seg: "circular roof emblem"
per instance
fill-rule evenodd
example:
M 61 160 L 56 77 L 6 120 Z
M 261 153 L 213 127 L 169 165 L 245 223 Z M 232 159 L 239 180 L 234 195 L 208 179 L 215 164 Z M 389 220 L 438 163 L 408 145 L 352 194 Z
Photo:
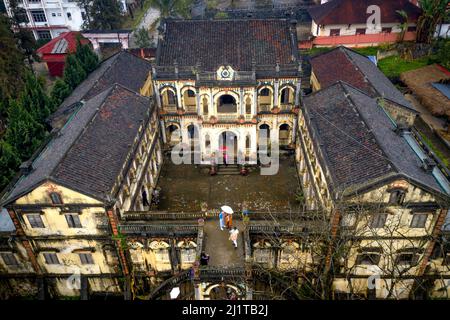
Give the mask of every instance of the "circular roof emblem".
M 222 69 L 221 75 L 223 78 L 227 78 L 230 77 L 230 71 L 229 71 L 225 69 L 223 71 Z

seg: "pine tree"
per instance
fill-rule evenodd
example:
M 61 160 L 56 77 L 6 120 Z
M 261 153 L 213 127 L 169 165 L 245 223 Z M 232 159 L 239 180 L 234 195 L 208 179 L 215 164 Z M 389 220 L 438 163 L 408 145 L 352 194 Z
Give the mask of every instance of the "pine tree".
M 2 173 L 0 176 L 0 190 L 4 188 L 15 174 L 21 162 L 16 149 L 6 142 L 7 141 L 2 140 L 0 142 L 0 172 Z
M 22 160 L 28 159 L 39 146 L 46 134 L 44 126 L 36 121 L 33 117 L 18 100 L 10 100 L 8 112 L 8 126 L 5 135 L 5 141 L 11 145 L 16 150 L 19 157 Z
M 88 44 L 84 45 L 82 45 L 79 41 L 77 44 L 77 49 L 75 55 L 85 71 L 86 74 L 89 74 L 97 68 L 99 62 L 98 57 L 93 51 Z
M 52 89 L 51 94 L 51 98 L 53 101 L 53 105 L 55 108 L 61 104 L 64 100 L 64 99 L 70 95 L 71 91 L 69 85 L 64 81 L 60 79 L 57 79 Z
M 64 80 L 68 85 L 70 89 L 75 89 L 77 85 L 81 83 L 86 77 L 86 73 L 80 62 L 76 57 L 74 54 L 70 54 L 66 59 L 64 74 Z
M 91 22 L 89 26 L 91 30 L 92 29 L 108 30 L 119 29 L 121 26 L 121 22 L 122 18 L 121 11 L 118 0 L 93 0 L 90 8 L 90 12 Z
M 52 102 L 46 94 L 44 90 L 42 82 L 37 79 L 31 72 L 27 72 L 25 79 L 25 84 L 24 89 L 19 98 L 21 104 L 33 117 L 38 123 L 44 124 L 46 120 L 51 113 L 52 108 Z
M 26 70 L 24 62 L 25 57 L 18 47 L 18 44 L 11 29 L 11 26 L 7 17 L 0 14 L 0 71 L 0 104 L 7 104 L 7 99 L 17 97 L 17 92 L 19 92 L 23 86 L 23 77 Z
M 136 33 L 136 43 L 139 48 L 147 48 L 151 46 L 151 39 L 150 39 L 148 31 L 143 27 L 139 29 L 138 29 Z

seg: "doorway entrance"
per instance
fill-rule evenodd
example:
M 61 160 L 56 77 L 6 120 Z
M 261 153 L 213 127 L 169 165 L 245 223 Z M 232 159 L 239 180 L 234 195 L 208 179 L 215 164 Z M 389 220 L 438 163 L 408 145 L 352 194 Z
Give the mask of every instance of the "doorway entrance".
M 226 164 L 224 165 L 236 163 L 237 151 L 238 148 L 237 143 L 238 143 L 236 134 L 230 131 L 226 131 L 219 135 L 219 150 L 220 154 L 219 161 L 220 164 Z

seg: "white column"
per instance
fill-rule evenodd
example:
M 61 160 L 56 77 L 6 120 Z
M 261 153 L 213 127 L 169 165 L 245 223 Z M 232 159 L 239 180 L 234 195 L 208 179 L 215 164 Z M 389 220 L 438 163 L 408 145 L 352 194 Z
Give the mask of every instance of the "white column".
M 276 142 L 278 142 L 279 138 L 278 117 L 273 117 L 273 125 L 272 129 L 270 133 L 272 144 Z
M 292 133 L 292 140 L 291 138 L 292 143 L 295 143 L 297 130 L 298 122 L 298 116 L 296 115 L 293 120 Z
M 160 92 L 158 87 L 156 83 L 153 83 L 155 95 L 156 97 L 157 105 L 160 111 L 162 109 L 161 102 Z
M 298 107 L 300 103 L 300 97 L 301 83 L 301 79 L 299 78 L 296 85 L 295 100 L 295 107 Z
M 196 94 L 196 99 L 197 109 L 197 113 L 198 115 L 202 114 L 201 106 L 200 101 L 200 93 L 198 89 L 198 92 Z
M 208 111 L 208 115 L 210 116 L 212 115 L 217 116 L 216 111 L 214 107 L 213 97 L 212 90 L 210 87 L 210 91 L 209 95 L 210 99 L 209 100 Z
M 244 115 L 245 113 L 244 103 L 243 94 L 244 96 L 243 90 L 244 89 L 240 88 L 239 95 L 240 111 L 240 115 Z
M 274 86 L 274 101 L 273 106 L 276 107 L 278 106 L 279 88 L 279 82 L 280 81 L 276 80 Z
M 164 144 L 165 143 L 167 143 L 166 132 L 166 130 L 164 120 L 160 120 L 161 131 Z
M 181 107 L 185 108 L 182 105 L 181 92 L 181 88 L 180 90 L 179 85 L 180 84 L 176 83 L 175 88 L 176 88 L 177 102 L 177 108 L 183 108 Z
M 258 97 L 257 94 L 257 90 L 255 87 L 253 91 L 252 109 L 252 115 L 256 115 L 257 113 L 257 101 Z

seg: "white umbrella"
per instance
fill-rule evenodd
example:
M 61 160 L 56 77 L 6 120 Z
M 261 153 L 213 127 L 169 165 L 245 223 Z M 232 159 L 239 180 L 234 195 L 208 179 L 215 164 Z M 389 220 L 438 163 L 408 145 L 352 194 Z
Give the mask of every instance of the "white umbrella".
M 173 288 L 170 292 L 170 297 L 171 299 L 175 299 L 179 296 L 180 292 L 180 288 L 178 287 Z
M 222 211 L 228 214 L 233 214 L 233 209 L 231 207 L 227 206 L 222 206 L 221 209 Z

